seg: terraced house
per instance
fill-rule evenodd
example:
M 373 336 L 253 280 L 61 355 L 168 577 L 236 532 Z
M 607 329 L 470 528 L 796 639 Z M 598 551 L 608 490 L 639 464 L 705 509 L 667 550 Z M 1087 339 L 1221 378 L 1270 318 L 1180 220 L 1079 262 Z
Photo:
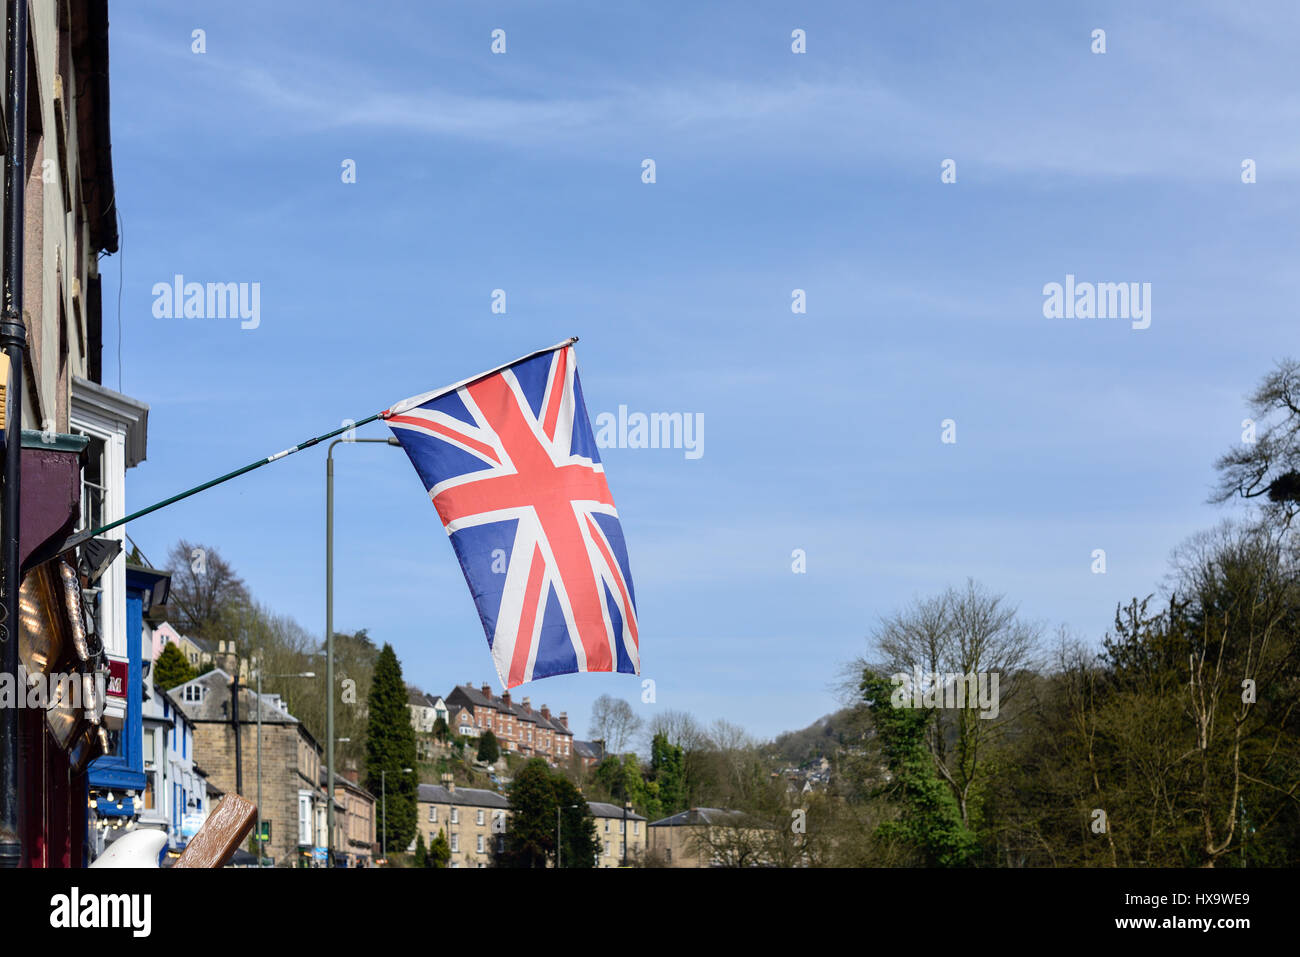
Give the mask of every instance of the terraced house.
M 445 834 L 451 849 L 449 868 L 482 868 L 490 866 L 503 837 L 510 804 L 504 796 L 489 790 L 457 787 L 449 780 L 442 785 L 420 784 L 417 797 L 417 826 L 424 836 L 426 846 L 436 838 L 440 831 Z
M 623 866 L 625 862 L 630 866 L 643 860 L 648 852 L 648 834 L 647 819 L 631 810 L 631 806 L 623 807 L 610 803 L 589 801 L 588 805 L 595 820 L 600 849 L 596 862 L 597 868 L 613 868 Z
M 540 756 L 555 764 L 569 761 L 574 753 L 573 734 L 568 725 L 567 712 L 554 716 L 545 704 L 539 709 L 533 709 L 527 696 L 516 704 L 508 691 L 495 697 L 489 684 L 475 688 L 467 683 L 456 687 L 445 699 L 449 715 L 448 722 L 454 733 L 477 737 L 490 729 L 498 739 L 503 750 L 527 756 Z

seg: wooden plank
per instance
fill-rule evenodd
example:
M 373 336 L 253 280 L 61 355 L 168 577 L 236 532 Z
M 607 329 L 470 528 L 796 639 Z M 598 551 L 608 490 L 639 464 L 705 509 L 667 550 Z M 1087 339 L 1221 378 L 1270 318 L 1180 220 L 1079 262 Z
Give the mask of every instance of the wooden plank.
M 255 804 L 236 794 L 231 793 L 224 796 L 208 817 L 201 828 L 190 840 L 175 864 L 174 868 L 221 868 L 242 845 L 245 839 L 254 827 L 257 811 Z

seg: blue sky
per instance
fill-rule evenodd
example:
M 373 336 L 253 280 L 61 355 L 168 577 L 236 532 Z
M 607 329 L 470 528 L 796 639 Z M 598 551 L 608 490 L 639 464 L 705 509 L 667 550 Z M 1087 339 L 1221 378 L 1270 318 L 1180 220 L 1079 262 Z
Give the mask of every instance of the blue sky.
M 123 253 L 105 260 L 105 385 L 118 388 L 118 276 L 121 269 L 121 390 L 151 404 L 148 460 L 128 475 L 128 507 L 137 508 L 300 440 L 575 334 L 589 411 L 698 412 L 705 418 L 704 456 L 687 460 L 682 450 L 608 449 L 602 453 L 626 534 L 640 609 L 643 674 L 656 682 L 656 703 L 642 704 L 638 678 L 596 674 L 547 679 L 516 692 L 567 711 L 581 734 L 596 695 L 623 695 L 646 717 L 665 707 L 732 721 L 763 737 L 804 725 L 838 705 L 833 689 L 841 663 L 861 654 L 877 616 L 972 576 L 1019 603 L 1024 615 L 1099 641 L 1119 601 L 1157 589 L 1174 545 L 1232 511 L 1205 505 L 1214 458 L 1240 437 L 1244 394 L 1294 344 L 1300 108 L 1293 43 L 1300 12 L 1292 3 L 1209 4 L 1043 3 L 882 5 L 749 2 L 708 5 L 656 2 L 117 4 L 111 22 L 113 142 Z M 443 694 L 456 682 L 496 679 L 473 604 L 432 505 L 399 449 L 362 445 L 337 450 L 336 624 L 394 644 L 410 681 Z M 129 534 L 155 562 L 181 537 L 219 547 L 262 601 L 323 632 L 324 451 L 315 448 L 131 524 Z M 1152 283 L 1151 328 L 1113 319 L 1044 319 L 1042 287 L 1072 274 L 1085 281 Z M 152 286 L 179 273 L 193 281 L 261 283 L 261 321 L 154 318 Z M 1107 574 L 1090 573 L 1094 548 L 1107 550 Z M 807 314 L 790 312 L 794 288 L 807 290 Z M 492 289 L 506 290 L 507 314 L 491 313 Z M 807 574 L 791 573 L 792 550 L 807 552 Z M 807 54 L 791 53 L 793 29 L 806 30 Z M 939 182 L 944 159 L 956 161 L 957 183 Z M 1106 30 L 1106 54 L 1090 52 L 1094 28 Z M 1240 181 L 1245 158 L 1256 160 L 1258 183 Z M 956 420 L 957 443 L 939 441 L 946 418 Z M 496 28 L 506 30 L 506 54 L 489 51 Z M 643 159 L 656 161 L 656 183 L 641 182 Z M 193 30 L 205 30 L 206 53 L 191 52 Z M 340 181 L 345 159 L 356 161 L 356 183 Z

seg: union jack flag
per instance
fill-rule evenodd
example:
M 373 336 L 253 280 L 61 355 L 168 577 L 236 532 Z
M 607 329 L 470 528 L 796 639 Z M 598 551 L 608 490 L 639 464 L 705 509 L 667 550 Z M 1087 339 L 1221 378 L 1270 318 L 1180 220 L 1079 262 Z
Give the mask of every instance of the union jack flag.
M 570 339 L 453 387 L 404 400 L 382 414 L 421 478 L 446 529 L 478 609 L 498 675 L 506 688 L 550 676 L 591 670 L 640 674 L 636 607 L 626 545 L 585 406 Z

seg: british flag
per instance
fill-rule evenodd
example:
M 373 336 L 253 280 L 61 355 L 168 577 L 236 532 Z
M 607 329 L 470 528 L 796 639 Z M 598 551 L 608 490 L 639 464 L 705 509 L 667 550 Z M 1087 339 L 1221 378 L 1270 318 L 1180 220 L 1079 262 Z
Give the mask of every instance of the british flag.
M 446 529 L 478 609 L 498 674 L 506 689 L 543 677 L 586 671 L 640 673 L 637 615 L 626 545 L 583 400 L 572 342 L 567 341 L 455 386 L 405 400 L 382 413 L 421 478 Z

